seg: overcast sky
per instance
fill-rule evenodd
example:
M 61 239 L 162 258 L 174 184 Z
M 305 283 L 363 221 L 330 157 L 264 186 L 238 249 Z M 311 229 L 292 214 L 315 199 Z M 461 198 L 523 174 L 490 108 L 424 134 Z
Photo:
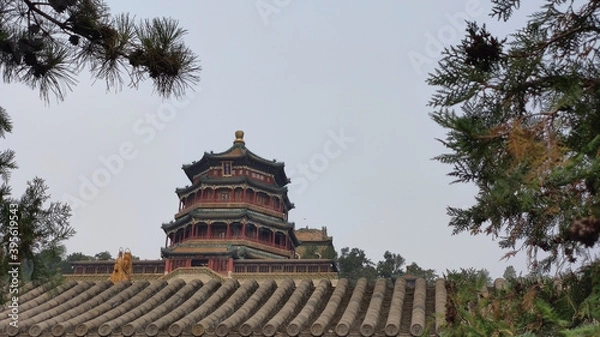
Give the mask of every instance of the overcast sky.
M 113 1 L 108 1 L 114 13 L 129 12 L 140 18 L 167 16 L 178 19 L 189 32 L 185 40 L 200 57 L 203 70 L 200 86 L 181 101 L 159 99 L 148 82 L 136 90 L 125 87 L 119 92 L 107 92 L 105 83 L 91 81 L 85 73 L 65 101 L 46 106 L 38 98 L 38 93 L 20 84 L 0 84 L 0 103 L 14 120 L 14 132 L 2 143 L 16 151 L 19 168 L 11 179 L 15 196 L 24 191 L 26 181 L 38 175 L 46 180 L 54 199 L 74 201 L 72 223 L 78 234 L 67 242 L 68 252 L 91 254 L 107 250 L 115 256 L 120 246 L 130 248 L 134 254 L 147 259 L 159 259 L 165 236 L 160 225 L 173 219 L 179 205 L 174 189 L 190 184 L 180 166 L 200 159 L 205 151 L 224 151 L 232 145 L 235 130 L 245 130 L 246 147 L 260 156 L 285 162 L 292 183 L 289 196 L 296 207 L 289 215 L 297 227 L 327 227 L 338 251 L 343 247 L 361 247 L 373 261 L 379 261 L 386 250 L 401 254 L 406 260 L 441 272 L 462 267 L 488 268 L 494 278 L 500 276 L 509 263 L 524 271 L 523 256 L 500 262 L 503 253 L 488 236 L 451 235 L 445 206 L 469 206 L 476 189 L 466 185 L 450 185 L 449 167 L 430 159 L 445 150 L 434 138 L 444 138 L 444 131 L 429 118 L 426 104 L 434 89 L 425 84 L 428 72 L 432 71 L 442 47 L 458 43 L 464 31 L 464 19 L 489 21 L 489 0 L 418 1 L 327 1 L 260 0 L 256 1 Z M 494 32 L 508 32 L 522 21 L 516 20 L 503 27 L 493 23 Z

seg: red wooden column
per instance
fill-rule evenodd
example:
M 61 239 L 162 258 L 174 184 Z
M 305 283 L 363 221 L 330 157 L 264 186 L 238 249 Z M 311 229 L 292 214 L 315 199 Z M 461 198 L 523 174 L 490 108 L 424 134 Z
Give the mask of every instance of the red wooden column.
M 230 239 L 231 237 L 231 223 L 227 222 L 226 235 L 226 239 Z
M 211 223 L 207 223 L 207 233 L 208 239 L 210 239 L 212 235 L 212 225 Z

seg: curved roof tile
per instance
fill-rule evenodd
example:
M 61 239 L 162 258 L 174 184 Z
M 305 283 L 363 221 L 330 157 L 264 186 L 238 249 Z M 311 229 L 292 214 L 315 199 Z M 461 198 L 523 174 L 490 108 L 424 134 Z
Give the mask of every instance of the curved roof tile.
M 234 279 L 222 281 L 212 280 L 204 283 L 198 279 L 186 281 L 180 278 L 170 280 L 123 282 L 114 285 L 108 282 L 82 282 L 68 281 L 51 291 L 32 288 L 22 295 L 23 303 L 19 308 L 19 329 L 9 326 L 6 336 L 92 336 L 205 336 L 209 337 L 242 336 L 290 336 L 325 336 L 329 337 L 340 336 L 365 337 L 380 336 L 411 336 L 426 333 L 434 337 L 444 320 L 446 293 L 444 281 L 439 279 L 434 285 L 427 285 L 424 279 L 398 279 L 393 285 L 390 280 L 381 279 L 373 283 L 361 278 L 354 287 L 347 279 L 314 281 L 307 279 L 296 284 L 292 279 L 245 280 L 241 283 Z

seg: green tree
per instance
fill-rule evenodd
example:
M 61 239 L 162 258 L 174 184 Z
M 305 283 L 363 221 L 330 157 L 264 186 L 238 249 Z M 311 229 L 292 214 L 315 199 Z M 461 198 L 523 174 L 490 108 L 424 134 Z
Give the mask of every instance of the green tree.
M 68 254 L 65 259 L 65 261 L 69 262 L 82 261 L 87 261 L 92 260 L 95 258 L 94 257 L 87 255 L 86 255 L 81 252 L 76 252 L 74 253 Z
M 506 267 L 504 272 L 503 274 L 503 278 L 507 280 L 512 280 L 516 279 L 517 275 L 515 268 L 511 265 L 510 265 Z
M 514 279 L 506 285 L 506 289 L 496 289 L 489 287 L 490 280 L 486 270 L 467 269 L 448 272 L 446 276 L 446 286 L 448 293 L 446 308 L 446 325 L 440 335 L 447 336 L 579 336 L 591 337 L 600 335 L 600 325 L 596 324 L 600 316 L 600 308 L 597 304 L 600 299 L 600 264 L 593 263 L 577 271 L 563 274 L 556 278 L 545 277 L 523 278 Z M 486 287 L 487 292 L 481 290 Z
M 305 245 L 305 248 L 301 258 L 306 259 L 316 259 L 318 258 L 318 254 L 317 247 L 313 245 Z
M 341 249 L 341 253 L 337 260 L 338 269 L 340 278 L 347 278 L 350 280 L 355 281 L 363 277 L 371 280 L 376 278 L 377 272 L 372 261 L 366 257 L 366 255 L 364 251 L 358 248 L 351 248 L 345 247 Z
M 378 277 L 395 279 L 396 278 L 403 275 L 404 273 L 403 267 L 406 261 L 400 254 L 397 254 L 386 251 L 383 256 L 384 260 L 378 262 L 376 268 Z
M 62 242 L 75 234 L 75 230 L 69 226 L 68 219 L 71 214 L 70 207 L 63 203 L 51 201 L 48 192 L 48 188 L 43 180 L 36 177 L 28 183 L 24 193 L 20 198 L 13 198 L 9 182 L 10 172 L 17 167 L 14 158 L 14 151 L 5 149 L 0 155 L 0 174 L 2 181 L 0 188 L 0 241 L 3 245 L 0 249 L 0 286 L 4 288 L 12 275 L 7 274 L 9 270 L 19 269 L 16 277 L 27 280 L 44 281 L 55 274 L 65 250 Z M 4 137 L 8 133 L 12 131 L 12 122 L 4 109 L 0 108 L 0 137 Z M 16 268 L 13 263 L 21 263 Z
M 328 246 L 323 250 L 322 257 L 324 259 L 330 259 L 332 260 L 337 259 L 337 253 L 333 247 L 334 246 Z
M 492 281 L 488 270 L 484 269 L 466 268 L 468 269 L 461 268 L 459 271 L 455 270 L 447 271 L 445 277 L 449 281 L 459 285 L 474 285 L 480 290 L 483 286 L 487 286 L 491 285 Z
M 67 204 L 51 201 L 44 181 L 38 177 L 29 182 L 25 191 L 20 198 L 14 198 L 9 195 L 4 195 L 0 201 L 0 207 L 2 208 L 1 233 L 3 245 L 2 256 L 2 269 L 9 271 L 11 262 L 21 262 L 26 272 L 26 280 L 44 281 L 53 275 L 64 249 L 62 242 L 73 236 L 75 232 L 68 222 L 71 212 L 70 208 Z M 18 240 L 18 247 L 15 252 L 9 242 L 13 240 L 16 231 Z M 15 227 L 12 219 L 17 223 L 15 231 Z M 1 280 L 7 280 L 4 276 Z
M 199 81 L 200 67 L 196 56 L 181 40 L 186 33 L 173 19 L 158 18 L 136 22 L 129 14 L 111 15 L 109 7 L 101 0 L 52 0 L 46 1 L 8 0 L 0 2 L 0 74 L 6 83 L 20 82 L 39 90 L 42 99 L 48 101 L 51 94 L 61 100 L 75 84 L 78 71 L 87 66 L 94 79 L 105 80 L 108 89 L 119 89 L 126 80 L 122 75 L 126 74 L 129 85 L 135 87 L 149 77 L 153 82 L 155 92 L 164 97 L 172 95 L 179 96 Z
M 433 282 L 439 278 L 435 270 L 431 269 L 425 269 L 419 266 L 416 262 L 413 262 L 405 268 L 407 269 L 406 274 L 407 274 L 422 278 L 424 278 L 428 283 L 432 283 Z
M 73 273 L 72 264 L 73 262 L 78 261 L 87 261 L 92 260 L 95 258 L 94 257 L 87 255 L 84 254 L 80 252 L 76 252 L 66 255 L 66 257 L 60 262 L 60 267 L 62 274 L 71 274 Z
M 447 130 L 446 138 L 440 141 L 450 151 L 435 158 L 454 167 L 449 174 L 456 182 L 474 184 L 478 189 L 475 204 L 467 208 L 448 207 L 454 234 L 468 232 L 474 234 L 484 233 L 498 239 L 500 246 L 508 250 L 506 258 L 523 250 L 527 252 L 531 267 L 548 270 L 554 262 L 559 264 L 566 260 L 573 262 L 579 257 L 589 257 L 589 249 L 597 245 L 600 232 L 600 75 L 600 33 L 600 1 L 571 2 L 548 0 L 539 10 L 532 14 L 524 27 L 505 37 L 495 37 L 485 27 L 473 22 L 467 24 L 466 36 L 459 45 L 446 49 L 437 68 L 430 76 L 427 83 L 438 88 L 429 103 L 434 110 L 431 115 L 434 121 Z M 506 0 L 493 0 L 492 16 L 506 21 L 519 6 L 520 1 Z
M 104 252 L 100 252 L 96 254 L 95 253 L 94 259 L 97 260 L 112 260 L 114 259 L 111 254 L 111 253 L 107 251 L 102 251 Z
M 36 258 L 40 261 L 35 265 L 30 261 L 24 260 L 22 264 L 22 278 L 26 283 L 33 280 L 41 274 L 44 280 L 54 275 L 62 274 L 63 267 L 62 262 L 62 258 L 67 248 L 61 244 L 54 247 L 50 247 L 43 249 L 36 253 Z M 33 273 L 37 271 L 37 274 Z
M 133 18 L 127 14 L 112 16 L 108 7 L 102 0 L 51 0 L 47 1 L 7 0 L 0 2 L 0 74 L 4 83 L 23 83 L 39 91 L 40 97 L 47 103 L 52 95 L 60 101 L 75 84 L 78 72 L 86 66 L 94 79 L 105 80 L 108 89 L 120 89 L 126 79 L 133 88 L 148 77 L 153 80 L 155 92 L 164 97 L 181 95 L 199 81 L 200 68 L 197 57 L 182 41 L 186 31 L 180 28 L 175 20 L 163 18 L 135 22 Z M 76 233 L 68 224 L 70 209 L 68 205 L 51 201 L 43 179 L 35 178 L 29 183 L 22 197 L 18 199 L 12 197 L 9 183 L 10 171 L 16 168 L 13 150 L 5 150 L 0 153 L 0 242 L 4 243 L 0 251 L 0 286 L 5 285 L 9 278 L 10 262 L 21 261 L 24 270 L 20 270 L 19 276 L 36 281 L 43 281 L 51 277 L 56 268 L 70 272 L 70 266 L 60 261 L 65 252 L 62 242 Z M 6 111 L 0 107 L 0 138 L 12 131 L 12 125 Z M 14 227 L 18 224 L 17 236 Z

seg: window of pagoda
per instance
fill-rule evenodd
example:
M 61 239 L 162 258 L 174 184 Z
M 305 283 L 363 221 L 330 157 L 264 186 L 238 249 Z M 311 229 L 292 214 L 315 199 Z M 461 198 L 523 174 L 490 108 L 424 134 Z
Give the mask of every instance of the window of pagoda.
M 216 239 L 225 239 L 227 235 L 228 230 L 227 229 L 228 226 L 227 223 L 220 222 L 216 222 L 211 224 L 211 229 L 212 235 L 211 233 L 211 238 Z
M 194 267 L 207 267 L 208 265 L 208 259 L 192 259 L 191 262 L 191 266 Z
M 232 174 L 232 166 L 233 166 L 232 162 L 228 161 L 224 162 L 222 162 L 222 175 L 225 176 L 231 176 Z
M 241 187 L 235 187 L 233 195 L 234 193 L 233 200 L 236 202 L 241 202 L 243 197 L 243 188 Z
M 253 189 L 249 188 L 247 188 L 246 191 L 246 198 L 245 202 L 252 203 L 256 202 L 255 201 L 255 193 Z
M 184 229 L 180 228 L 176 231 L 175 236 L 174 244 L 180 243 L 183 239 L 183 230 Z
M 235 222 L 230 225 L 230 229 L 231 237 L 237 239 L 242 237 L 243 226 L 242 224 L 238 222 Z
M 281 203 L 279 198 L 275 196 L 273 198 L 273 209 L 279 211 L 281 211 Z
M 257 192 L 256 195 L 256 199 L 255 203 L 261 206 L 266 206 L 268 203 L 269 197 L 266 193 L 262 192 Z
M 190 225 L 186 226 L 184 234 L 184 240 L 186 240 L 192 237 L 192 231 L 193 227 L 190 223 Z
M 201 201 L 208 201 L 212 200 L 213 194 L 213 189 L 209 187 L 210 188 L 207 188 L 203 189 L 201 197 L 202 197 Z
M 207 237 L 208 235 L 208 226 L 206 223 L 202 222 L 196 224 L 196 237 L 199 238 L 203 239 Z
M 255 225 L 251 223 L 247 223 L 246 226 L 246 231 L 245 236 L 246 238 L 255 239 L 258 237 L 258 229 Z
M 194 196 L 193 194 L 189 194 L 185 199 L 185 208 L 187 208 L 191 206 L 194 202 Z
M 273 233 L 270 229 L 264 228 L 259 228 L 259 232 L 258 239 L 260 242 L 267 243 L 272 243 L 273 239 Z
M 231 189 L 227 188 L 218 188 L 216 191 L 216 195 L 218 203 L 219 202 L 230 202 L 230 201 L 232 198 L 232 193 Z
M 287 236 L 283 233 L 279 232 L 275 232 L 274 239 L 274 243 L 275 245 L 280 247 L 281 248 L 287 248 Z

